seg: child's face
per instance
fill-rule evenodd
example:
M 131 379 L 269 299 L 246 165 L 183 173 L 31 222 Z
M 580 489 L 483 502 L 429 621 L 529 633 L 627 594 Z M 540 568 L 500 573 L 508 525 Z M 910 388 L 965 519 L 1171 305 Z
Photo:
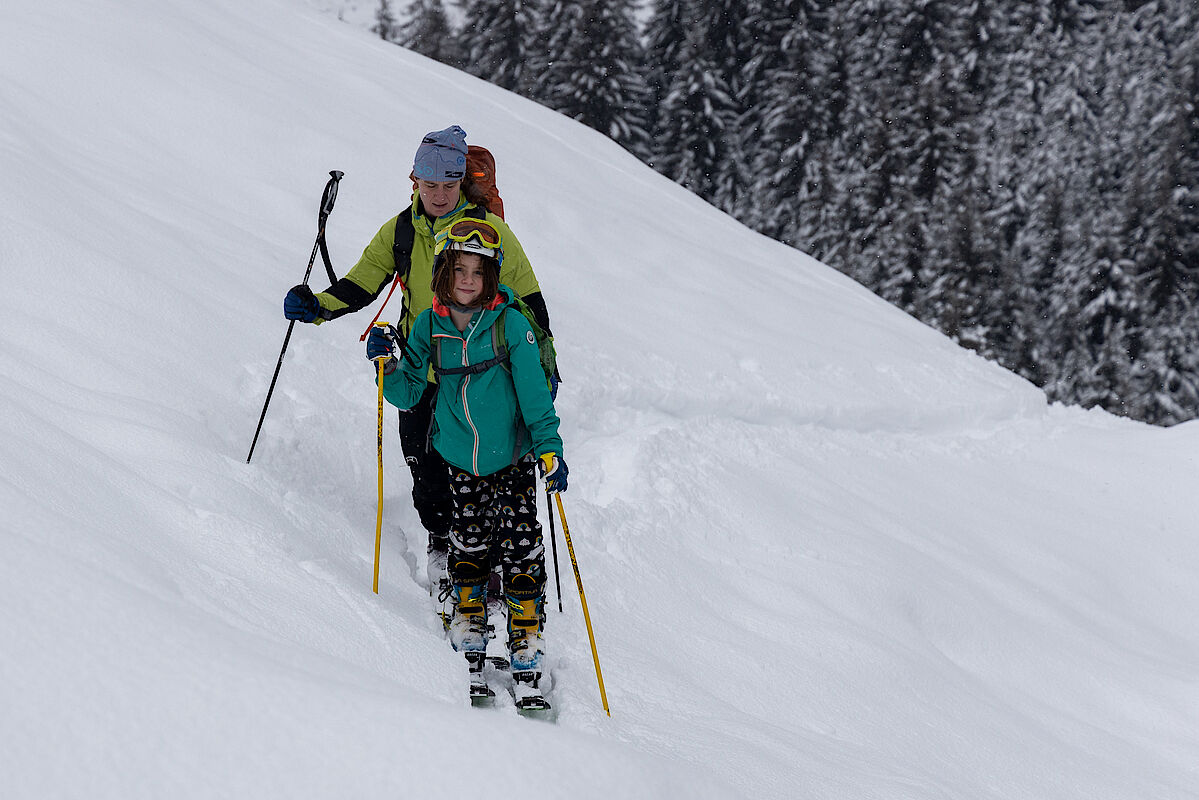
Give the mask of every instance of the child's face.
M 478 299 L 483 287 L 483 265 L 481 256 L 473 253 L 459 253 L 454 270 L 454 280 L 453 297 L 457 304 L 466 307 L 471 307 L 477 304 Z

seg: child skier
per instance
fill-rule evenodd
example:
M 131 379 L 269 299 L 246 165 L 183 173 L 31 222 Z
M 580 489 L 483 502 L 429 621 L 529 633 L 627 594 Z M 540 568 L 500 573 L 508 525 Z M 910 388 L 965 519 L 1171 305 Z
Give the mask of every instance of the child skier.
M 383 394 L 389 402 L 403 410 L 420 401 L 431 365 L 440 383 L 433 415 L 432 445 L 446 461 L 453 500 L 449 561 L 453 609 L 448 628 L 452 647 L 465 654 L 472 673 L 472 696 L 488 694 L 482 674 L 486 648 L 488 580 L 496 561 L 502 568 L 510 662 L 519 706 L 538 707 L 543 643 L 545 568 L 541 527 L 536 517 L 537 493 L 534 464 L 542 471 L 549 492 L 566 491 L 567 475 L 558 420 L 532 328 L 514 304 L 512 289 L 498 282 L 504 247 L 500 232 L 484 220 L 462 219 L 438 235 L 435 247 L 432 307 L 417 316 L 397 360 L 392 337 L 377 327 L 367 340 L 367 358 L 384 358 Z M 494 326 L 503 317 L 503 345 Z

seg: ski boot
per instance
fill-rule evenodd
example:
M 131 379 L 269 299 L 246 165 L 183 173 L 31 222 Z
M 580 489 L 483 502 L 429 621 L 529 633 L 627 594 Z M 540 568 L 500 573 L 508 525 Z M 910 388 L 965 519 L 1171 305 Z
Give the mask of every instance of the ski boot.
M 451 584 L 448 574 L 448 543 L 444 541 L 436 542 L 431 538 L 428 547 L 427 576 L 429 583 L 429 590 L 430 596 L 435 598 L 448 595 Z
M 538 711 L 547 710 L 551 707 L 543 696 L 540 686 L 544 648 L 542 633 L 544 599 L 539 593 L 529 597 L 517 596 L 509 592 L 506 596 L 508 611 L 508 629 L 510 666 L 513 682 L 513 694 L 517 709 L 521 711 Z M 522 578 L 534 582 L 528 576 L 520 575 L 512 583 L 519 584 Z
M 451 646 L 458 652 L 486 651 L 486 585 L 476 586 L 454 586 L 452 595 L 454 602 L 448 630 Z
M 488 575 L 487 608 L 488 664 L 500 671 L 507 672 L 510 667 L 506 645 L 506 638 L 497 637 L 497 628 L 503 625 L 506 618 L 505 597 L 502 587 L 502 567 L 497 565 Z
M 429 587 L 430 596 L 434 601 L 434 609 L 442 623 L 443 629 L 448 630 L 451 618 L 453 605 L 452 599 L 453 589 L 448 573 L 448 541 L 430 538 L 427 553 L 428 557 L 426 571 Z
M 450 642 L 455 651 L 463 653 L 468 663 L 470 674 L 470 695 L 472 702 L 494 697 L 494 692 L 488 687 L 483 672 L 486 655 L 486 585 L 472 586 L 454 586 L 452 591 L 455 602 L 448 627 Z

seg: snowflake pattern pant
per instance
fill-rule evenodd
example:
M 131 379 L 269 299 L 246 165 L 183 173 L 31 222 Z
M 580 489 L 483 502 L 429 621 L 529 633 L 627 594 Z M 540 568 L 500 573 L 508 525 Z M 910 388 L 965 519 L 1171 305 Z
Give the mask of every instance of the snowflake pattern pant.
M 545 579 L 544 550 L 541 526 L 537 519 L 536 459 L 529 453 L 516 464 L 489 475 L 477 476 L 453 466 L 449 468 L 451 489 L 453 494 L 453 517 L 450 527 L 450 548 L 449 569 L 452 582 L 459 586 L 471 586 L 486 583 L 494 565 L 502 564 L 504 593 L 523 599 L 543 596 Z

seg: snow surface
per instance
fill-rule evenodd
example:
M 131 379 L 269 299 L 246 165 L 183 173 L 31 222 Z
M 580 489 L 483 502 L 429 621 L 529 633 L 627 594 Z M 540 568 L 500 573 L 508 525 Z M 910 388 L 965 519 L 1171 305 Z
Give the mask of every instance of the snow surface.
M 495 788 L 499 796 L 601 798 L 1199 798 L 1199 554 L 1194 423 L 1165 430 L 1047 404 L 1036 388 L 963 350 L 812 259 L 747 231 L 589 130 L 526 101 L 373 38 L 303 0 L 44 0 L 0 5 L 0 267 L 6 294 L 0 367 L 0 642 L 0 790 L 5 798 L 440 797 Z M 547 632 L 557 725 L 468 707 L 465 666 L 442 639 L 423 586 L 424 543 L 390 424 L 380 594 L 371 593 L 375 516 L 375 393 L 358 336 L 370 314 L 296 328 L 254 461 L 244 462 L 285 329 L 280 298 L 303 275 L 328 169 L 346 171 L 328 233 L 335 263 L 344 272 L 380 225 L 405 205 L 410 157 L 422 133 L 454 123 L 494 151 L 511 223 L 530 254 L 550 305 L 565 378 L 559 402 L 573 485 L 564 499 L 613 714 L 604 716 L 572 573 L 560 542 L 565 613 L 552 612 Z

